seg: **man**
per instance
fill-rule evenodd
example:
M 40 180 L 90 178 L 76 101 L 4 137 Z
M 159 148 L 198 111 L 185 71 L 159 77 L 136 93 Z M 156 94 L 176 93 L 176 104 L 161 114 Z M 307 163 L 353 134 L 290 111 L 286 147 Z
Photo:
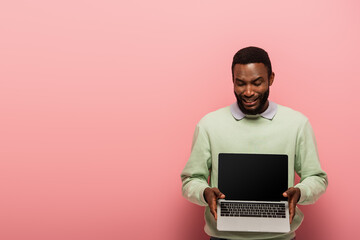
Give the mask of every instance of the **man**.
M 295 239 L 295 231 L 300 225 L 303 219 L 303 213 L 295 206 L 298 204 L 312 204 L 325 192 L 328 183 L 326 174 L 321 168 L 318 156 L 316 144 L 312 128 L 307 118 L 302 114 L 291 109 L 277 104 L 268 100 L 270 87 L 273 83 L 275 75 L 272 71 L 271 63 L 267 53 L 262 49 L 255 47 L 247 47 L 237 52 L 233 58 L 232 69 L 233 83 L 236 103 L 208 114 L 200 120 L 196 127 L 193 140 L 191 155 L 181 174 L 183 196 L 192 202 L 205 207 L 205 232 L 213 239 Z M 227 197 L 217 187 L 218 153 L 250 153 L 283 154 L 288 155 L 289 166 L 288 179 L 288 190 L 284 192 L 283 196 L 288 198 L 291 228 L 290 233 L 227 232 L 217 230 L 216 225 L 217 216 L 216 209 L 216 203 L 218 199 Z M 301 178 L 300 183 L 294 186 L 295 171 Z

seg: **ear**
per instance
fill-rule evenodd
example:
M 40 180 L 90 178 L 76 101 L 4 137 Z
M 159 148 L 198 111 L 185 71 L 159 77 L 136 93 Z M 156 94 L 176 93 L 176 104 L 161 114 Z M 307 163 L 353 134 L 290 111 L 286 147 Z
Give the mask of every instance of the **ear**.
M 274 80 L 275 74 L 273 71 L 270 76 L 269 82 L 269 86 L 271 86 L 272 85 Z

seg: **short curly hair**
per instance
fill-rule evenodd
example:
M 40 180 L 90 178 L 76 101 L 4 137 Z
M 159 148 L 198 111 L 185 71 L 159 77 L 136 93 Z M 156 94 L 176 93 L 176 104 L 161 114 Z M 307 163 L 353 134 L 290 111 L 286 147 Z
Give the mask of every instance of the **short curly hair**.
M 272 73 L 272 68 L 270 59 L 267 52 L 264 50 L 258 47 L 257 47 L 252 46 L 241 49 L 234 55 L 231 69 L 232 71 L 232 75 L 234 78 L 234 72 L 233 72 L 235 64 L 240 64 L 259 63 L 263 63 L 267 69 L 268 73 L 269 78 L 270 77 Z

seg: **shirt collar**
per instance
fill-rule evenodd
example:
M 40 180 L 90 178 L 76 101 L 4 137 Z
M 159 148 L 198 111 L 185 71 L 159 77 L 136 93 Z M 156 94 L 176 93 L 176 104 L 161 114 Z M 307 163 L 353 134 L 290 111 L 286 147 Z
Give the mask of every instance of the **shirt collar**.
M 263 113 L 255 115 L 247 115 L 242 112 L 239 107 L 237 103 L 238 102 L 233 103 L 230 107 L 230 110 L 233 116 L 236 120 L 240 120 L 244 118 L 244 117 L 251 118 L 256 118 L 260 116 L 267 119 L 272 120 L 276 114 L 277 112 L 277 108 L 278 108 L 276 103 L 269 101 L 269 105 L 268 107 Z

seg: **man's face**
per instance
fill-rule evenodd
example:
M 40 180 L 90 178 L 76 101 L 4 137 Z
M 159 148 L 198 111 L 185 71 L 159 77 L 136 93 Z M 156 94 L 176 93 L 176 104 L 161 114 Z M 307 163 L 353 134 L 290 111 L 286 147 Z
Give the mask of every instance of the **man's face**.
M 233 73 L 234 77 L 233 81 L 234 87 L 234 91 L 237 101 L 239 107 L 243 113 L 252 115 L 259 114 L 265 111 L 269 105 L 268 100 L 269 92 L 269 88 L 272 84 L 274 79 L 274 73 L 271 74 L 269 79 L 267 69 L 263 63 L 251 63 L 249 64 L 237 64 L 234 66 Z

